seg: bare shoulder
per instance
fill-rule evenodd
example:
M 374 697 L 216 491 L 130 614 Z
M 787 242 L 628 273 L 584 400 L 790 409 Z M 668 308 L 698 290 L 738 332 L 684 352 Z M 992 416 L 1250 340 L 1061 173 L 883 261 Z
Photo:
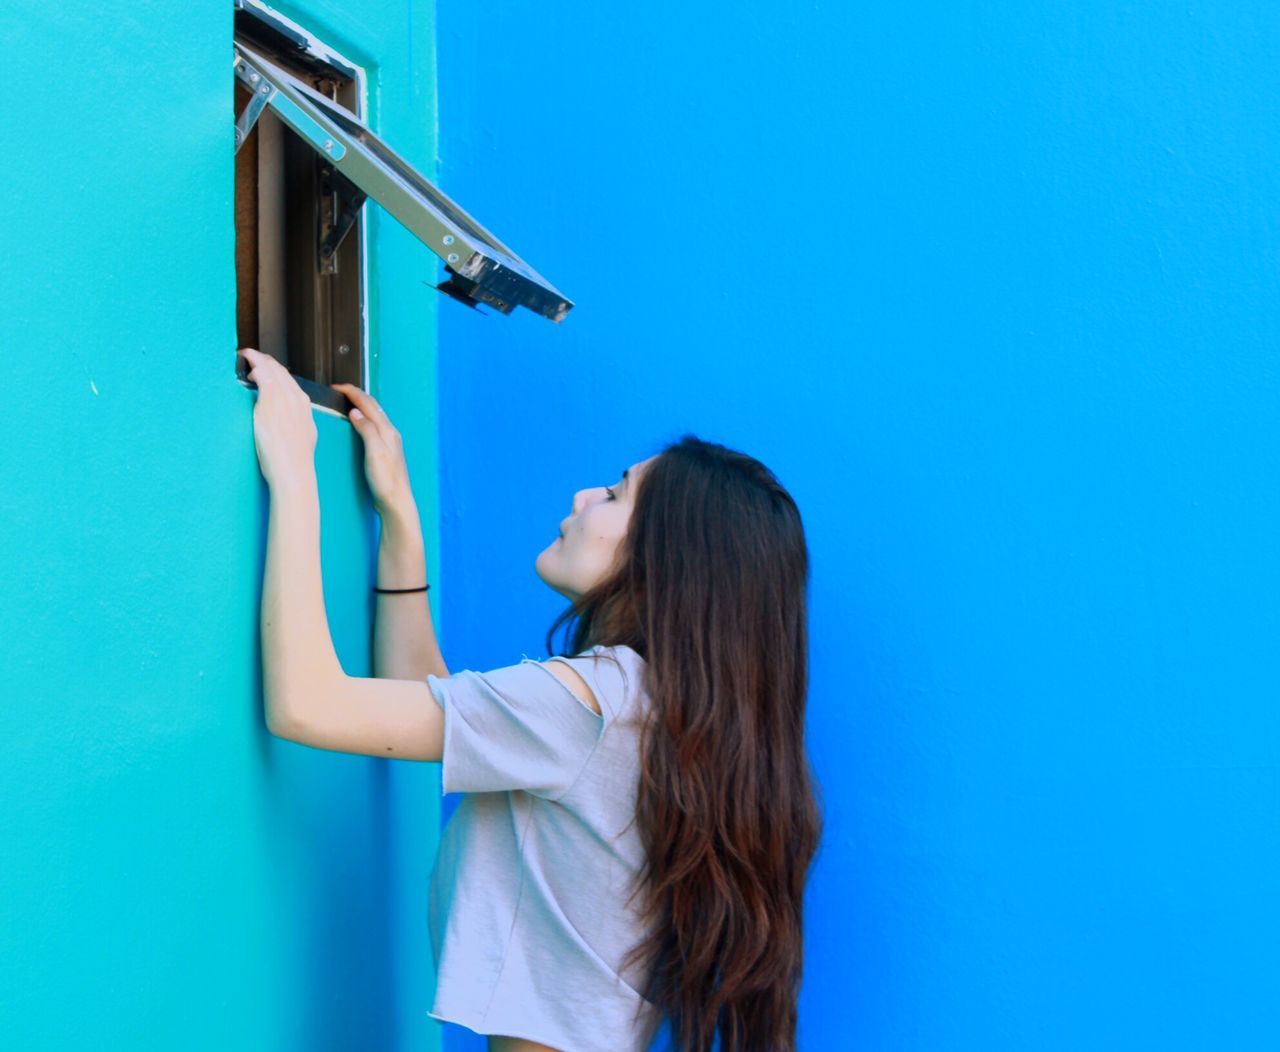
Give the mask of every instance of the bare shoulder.
M 553 658 L 542 663 L 544 667 L 559 679 L 589 708 L 598 715 L 602 714 L 600 705 L 590 687 L 579 673 L 569 664 L 565 661 Z

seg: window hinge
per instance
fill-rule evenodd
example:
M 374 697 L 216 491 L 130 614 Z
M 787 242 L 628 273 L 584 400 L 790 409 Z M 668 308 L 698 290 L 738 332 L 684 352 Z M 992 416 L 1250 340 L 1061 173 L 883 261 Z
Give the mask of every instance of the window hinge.
M 235 122 L 235 152 L 238 153 L 270 98 L 274 89 L 260 74 L 248 67 L 247 63 L 238 57 L 235 60 L 235 73 L 238 78 L 253 95 Z
M 344 176 L 325 158 L 317 155 L 317 162 L 320 167 L 321 190 L 325 203 L 320 212 L 319 241 L 318 249 L 321 274 L 334 274 L 338 272 L 336 252 L 351 228 L 367 195 Z

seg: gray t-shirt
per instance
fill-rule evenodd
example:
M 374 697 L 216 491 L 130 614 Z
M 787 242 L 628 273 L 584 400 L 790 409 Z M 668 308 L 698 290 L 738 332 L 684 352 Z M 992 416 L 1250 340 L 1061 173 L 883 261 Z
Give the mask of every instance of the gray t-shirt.
M 518 1036 L 575 1052 L 645 1052 L 661 1021 L 655 1006 L 640 995 L 644 979 L 632 970 L 620 972 L 623 955 L 645 934 L 638 914 L 640 897 L 625 905 L 645 855 L 634 820 L 639 771 L 638 732 L 650 700 L 643 683 L 644 661 L 631 647 L 595 646 L 565 661 L 585 679 L 603 710 L 597 715 L 548 669 L 532 659 L 484 673 L 464 669 L 446 678 L 428 675 L 425 680 L 444 713 L 442 791 L 466 794 L 444 830 L 429 887 L 429 928 L 438 981 L 430 1016 L 457 1023 L 479 1033 Z

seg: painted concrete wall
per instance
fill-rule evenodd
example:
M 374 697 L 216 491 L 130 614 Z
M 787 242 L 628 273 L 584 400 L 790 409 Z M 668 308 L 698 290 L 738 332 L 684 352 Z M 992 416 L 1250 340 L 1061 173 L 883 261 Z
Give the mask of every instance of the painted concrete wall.
M 267 502 L 252 439 L 253 393 L 235 378 L 231 0 L 180 4 L 112 1 L 0 8 L 0 35 L 11 70 L 0 301 L 6 329 L 7 440 L 0 445 L 0 562 L 3 566 L 0 813 L 0 1044 L 7 1049 L 357 1050 L 438 1047 L 439 1025 L 425 1017 L 432 986 L 424 893 L 439 823 L 439 767 L 327 753 L 269 737 L 261 714 L 258 625 Z M 374 389 L 405 433 L 424 523 L 436 522 L 434 383 L 434 258 L 390 217 L 371 217 Z M 358 6 L 311 0 L 281 8 L 369 69 L 372 119 L 411 161 L 429 170 L 435 161 L 434 14 L 424 0 L 388 0 Z M 326 608 L 346 670 L 368 675 L 375 527 L 364 484 L 360 441 L 344 420 L 318 415 Z M 434 577 L 438 543 L 427 538 Z
M 443 182 L 579 304 L 559 329 L 531 315 L 483 319 L 451 305 L 441 313 L 442 575 L 450 667 L 488 668 L 542 652 L 543 632 L 561 604 L 532 571 L 579 487 L 606 483 L 685 429 L 746 449 L 771 464 L 800 501 L 813 554 L 811 753 L 825 792 L 828 827 L 811 888 L 800 1036 L 804 1050 L 1271 1048 L 1280 1043 L 1280 776 L 1280 371 L 1277 367 L 1280 156 L 1275 79 L 1280 13 L 1272 3 L 889 4 L 545 5 L 524 0 L 478 18 L 470 7 L 442 6 L 439 31 Z M 450 1031 L 445 1048 L 482 1047 Z

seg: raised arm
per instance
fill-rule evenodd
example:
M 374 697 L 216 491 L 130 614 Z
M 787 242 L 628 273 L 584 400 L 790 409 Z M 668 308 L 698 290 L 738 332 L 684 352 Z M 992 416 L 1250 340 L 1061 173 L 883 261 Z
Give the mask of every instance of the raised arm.
M 426 583 L 425 554 L 419 515 L 409 478 L 401 436 L 375 398 L 354 384 L 332 384 L 354 404 L 349 420 L 365 446 L 365 472 L 372 500 L 381 522 L 376 583 L 383 589 L 412 589 Z M 437 641 L 426 592 L 407 592 L 398 594 L 376 593 L 373 658 L 373 674 L 380 678 L 424 679 L 427 674 L 449 675 Z
M 401 759 L 440 761 L 443 730 L 443 714 L 423 678 L 373 678 L 348 676 L 341 667 L 334 648 L 324 606 L 319 547 L 320 512 L 314 472 L 309 479 L 272 487 L 261 621 L 264 696 L 267 726 L 273 735 L 317 748 Z
M 255 349 L 239 350 L 253 367 L 247 376 L 259 389 L 254 411 L 254 435 L 260 463 L 270 491 L 267 549 L 260 617 L 265 718 L 271 734 L 315 747 L 398 758 L 439 761 L 444 715 L 423 678 L 389 679 L 346 676 L 336 654 L 325 610 L 320 563 L 320 507 L 314 461 L 316 430 L 310 399 L 281 364 Z
M 320 749 L 389 758 L 438 762 L 442 756 L 445 715 L 422 675 L 410 678 L 354 677 L 344 674 L 333 646 L 323 602 L 319 541 L 320 519 L 318 489 L 313 472 L 298 482 L 272 485 L 261 629 L 267 723 L 275 736 Z M 598 715 L 601 707 L 583 678 L 563 661 L 548 660 L 544 666 Z
M 436 637 L 427 592 L 405 592 L 396 594 L 375 593 L 373 672 L 376 678 L 424 680 L 429 673 L 446 678 L 449 674 Z M 377 584 L 383 589 L 417 588 L 426 583 L 425 552 L 416 502 L 410 497 L 382 512 L 377 565 Z

